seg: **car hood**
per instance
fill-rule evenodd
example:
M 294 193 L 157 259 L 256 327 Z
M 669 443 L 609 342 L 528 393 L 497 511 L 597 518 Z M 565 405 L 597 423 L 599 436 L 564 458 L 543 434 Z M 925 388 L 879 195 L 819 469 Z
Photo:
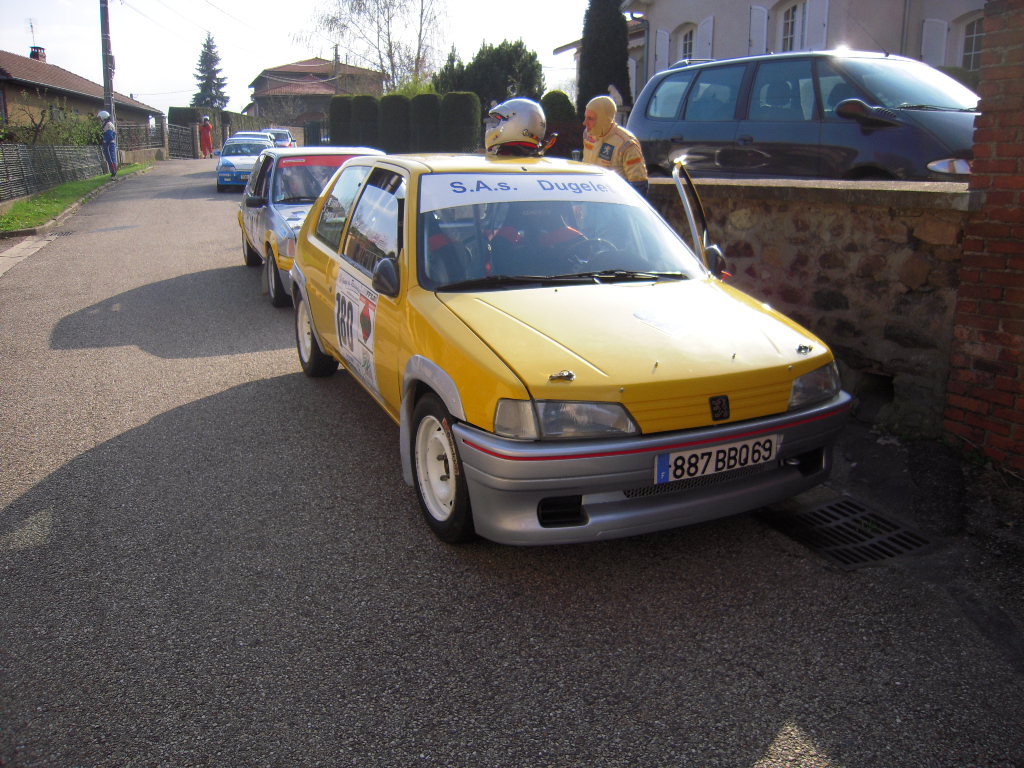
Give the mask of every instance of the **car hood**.
M 300 204 L 275 204 L 274 209 L 277 215 L 292 231 L 297 233 L 312 206 L 312 203 L 304 203 Z
M 238 155 L 236 156 L 228 156 L 221 159 L 217 167 L 223 167 L 225 162 L 230 162 L 235 170 L 251 171 L 257 159 L 257 156 Z
M 954 111 L 902 109 L 898 111 L 901 118 L 916 125 L 926 131 L 958 157 L 969 158 L 973 156 L 974 130 L 975 117 L 980 113 Z
M 828 363 L 833 357 L 824 343 L 795 323 L 743 293 L 712 279 L 653 283 L 621 283 L 458 294 L 438 294 L 439 298 L 518 375 L 535 399 L 618 400 L 627 405 L 646 431 L 696 426 L 706 422 L 707 397 L 724 394 L 734 398 L 733 420 L 777 413 L 787 408 L 793 378 Z M 688 417 L 681 409 L 695 409 Z

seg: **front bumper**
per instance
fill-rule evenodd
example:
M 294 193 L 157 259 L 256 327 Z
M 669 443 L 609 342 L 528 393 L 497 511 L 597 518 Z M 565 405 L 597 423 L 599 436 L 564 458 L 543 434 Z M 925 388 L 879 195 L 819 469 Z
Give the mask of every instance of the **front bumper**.
M 239 186 L 244 187 L 248 181 L 250 174 L 250 170 L 238 171 L 222 171 L 218 170 L 217 175 L 217 183 L 223 186 Z
M 797 412 L 708 428 L 617 440 L 530 443 L 505 439 L 461 423 L 453 427 L 468 488 L 476 533 L 498 543 L 524 545 L 576 543 L 636 535 L 682 526 L 744 512 L 791 497 L 823 482 L 830 473 L 832 447 L 845 423 L 852 398 L 844 391 L 828 402 Z M 769 463 L 723 473 L 659 485 L 654 483 L 655 456 L 699 446 L 712 446 L 771 434 L 782 435 L 777 458 Z

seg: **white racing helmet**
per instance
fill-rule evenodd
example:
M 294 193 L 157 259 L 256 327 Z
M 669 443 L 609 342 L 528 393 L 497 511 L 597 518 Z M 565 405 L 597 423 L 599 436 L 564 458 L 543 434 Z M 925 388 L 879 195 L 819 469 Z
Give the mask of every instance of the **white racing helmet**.
M 105 110 L 101 110 L 97 113 L 97 117 L 102 120 L 106 120 L 110 118 L 110 113 Z
M 540 104 L 532 100 L 524 98 L 513 98 L 496 106 L 489 111 L 489 116 L 498 120 L 497 124 L 485 135 L 485 146 L 487 154 L 497 154 L 504 148 L 518 152 L 526 151 L 537 152 L 543 148 L 547 127 L 545 114 Z

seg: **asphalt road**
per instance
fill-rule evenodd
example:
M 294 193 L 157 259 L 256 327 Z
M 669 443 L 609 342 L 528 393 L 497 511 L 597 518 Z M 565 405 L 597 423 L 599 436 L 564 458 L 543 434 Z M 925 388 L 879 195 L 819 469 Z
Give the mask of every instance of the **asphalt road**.
M 116 183 L 49 234 L 0 276 L 0 766 L 596 766 L 1007 767 L 1024 765 L 1024 667 L 1009 645 L 985 630 L 985 605 L 934 575 L 903 566 L 843 570 L 750 515 L 655 535 L 584 546 L 522 549 L 481 542 L 455 548 L 432 539 L 400 474 L 397 428 L 346 374 L 315 381 L 302 376 L 295 355 L 290 311 L 273 309 L 260 290 L 260 271 L 242 266 L 236 194 L 217 194 L 210 161 L 170 161 Z

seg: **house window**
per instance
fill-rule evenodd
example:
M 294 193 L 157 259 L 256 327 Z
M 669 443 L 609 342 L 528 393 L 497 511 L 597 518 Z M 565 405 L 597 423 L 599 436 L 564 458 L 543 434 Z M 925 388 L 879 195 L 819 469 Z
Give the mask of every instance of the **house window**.
M 805 46 L 806 0 L 801 1 L 789 6 L 783 10 L 782 19 L 781 51 L 796 51 L 803 50 Z
M 683 32 L 679 42 L 679 59 L 689 60 L 693 58 L 694 32 L 696 31 L 692 27 Z
M 983 17 L 979 17 L 965 24 L 962 63 L 963 69 L 974 71 L 979 69 L 983 39 L 983 31 L 982 27 Z

